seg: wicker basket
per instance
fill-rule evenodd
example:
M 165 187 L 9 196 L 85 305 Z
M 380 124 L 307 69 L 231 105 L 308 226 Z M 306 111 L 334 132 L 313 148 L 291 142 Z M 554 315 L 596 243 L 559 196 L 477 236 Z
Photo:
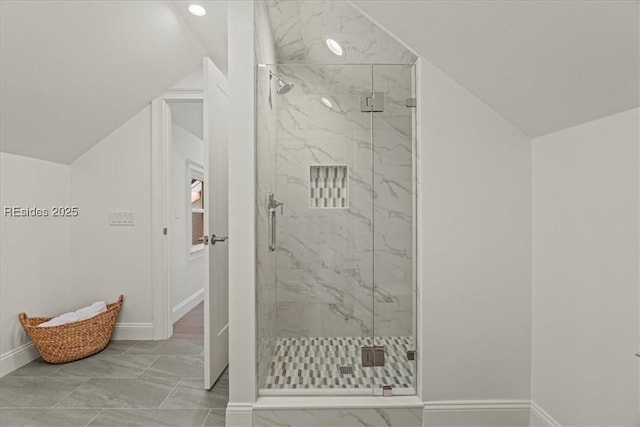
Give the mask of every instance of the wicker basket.
M 107 304 L 107 310 L 99 315 L 83 320 L 50 327 L 37 327 L 42 323 L 52 318 L 34 317 L 30 318 L 24 313 L 19 313 L 19 319 L 24 330 L 28 334 L 44 360 L 50 363 L 64 363 L 80 359 L 94 354 L 104 349 L 109 342 L 115 325 L 116 319 L 123 302 L 122 294 L 115 303 Z

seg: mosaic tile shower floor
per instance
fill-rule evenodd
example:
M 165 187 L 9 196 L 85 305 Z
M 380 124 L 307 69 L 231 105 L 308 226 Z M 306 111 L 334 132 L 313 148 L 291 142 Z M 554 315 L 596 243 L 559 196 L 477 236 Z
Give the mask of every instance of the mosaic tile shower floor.
M 375 339 L 375 344 L 385 346 L 385 367 L 362 367 L 361 358 L 361 347 L 372 344 L 371 338 L 351 337 L 307 337 L 305 338 L 279 338 L 276 343 L 265 386 L 266 390 L 313 389 L 363 389 L 380 388 L 384 385 L 392 385 L 395 394 L 413 394 L 415 362 L 407 360 L 407 350 L 413 350 L 413 339 L 409 337 L 380 337 Z M 353 367 L 353 373 L 341 374 L 340 367 Z

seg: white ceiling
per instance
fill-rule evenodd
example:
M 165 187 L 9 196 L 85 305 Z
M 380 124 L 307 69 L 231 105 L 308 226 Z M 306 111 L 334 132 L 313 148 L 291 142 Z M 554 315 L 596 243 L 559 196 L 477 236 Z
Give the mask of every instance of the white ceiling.
M 171 112 L 171 120 L 173 122 L 197 137 L 202 140 L 203 138 L 203 102 L 200 100 L 194 100 L 192 101 L 170 101 L 169 104 Z
M 527 0 L 420 1 L 400 0 L 393 1 L 353 0 L 354 4 L 412 48 L 480 98 L 532 138 L 635 107 L 639 105 L 639 72 L 638 1 Z
M 202 1 L 209 13 L 203 18 L 187 14 L 185 1 L 42 1 L 0 0 L 0 150 L 68 164 L 140 110 L 165 89 L 202 63 L 201 57 L 208 54 L 224 72 L 227 67 L 226 1 Z M 537 136 L 638 106 L 638 1 L 539 1 L 533 0 L 397 1 L 353 0 L 355 4 L 412 48 L 486 102 L 530 136 Z
M 210 10 L 204 18 L 210 23 L 221 21 L 225 24 L 211 29 L 212 39 L 205 44 L 198 39 L 206 36 L 202 32 L 195 36 L 197 25 L 191 21 L 202 18 L 182 15 L 179 4 L 161 1 L 22 1 L 0 0 L 0 150 L 46 160 L 69 164 L 140 110 L 164 90 L 201 64 L 203 56 L 209 54 L 222 69 L 221 56 L 226 67 L 226 9 L 217 2 L 205 2 Z M 224 38 L 218 38 L 220 30 L 224 32 Z M 224 16 L 218 15 L 224 8 Z
M 207 0 L 195 2 L 205 7 L 207 12 L 205 16 L 201 17 L 195 17 L 188 12 L 188 6 L 193 1 L 174 0 L 173 3 L 177 11 L 181 14 L 200 43 L 204 48 L 208 55 L 222 72 L 226 75 L 228 66 L 228 53 L 227 8 L 228 0 Z

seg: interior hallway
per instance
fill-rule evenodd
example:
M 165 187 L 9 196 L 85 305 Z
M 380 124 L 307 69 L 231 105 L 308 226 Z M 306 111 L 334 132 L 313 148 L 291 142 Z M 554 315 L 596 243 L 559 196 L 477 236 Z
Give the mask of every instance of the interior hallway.
M 211 391 L 203 390 L 203 310 L 202 303 L 174 324 L 174 337 L 165 341 L 113 341 L 100 353 L 79 361 L 58 365 L 52 365 L 38 359 L 0 379 L 0 423 L 3 427 L 34 426 L 225 426 L 225 410 L 228 400 L 228 372 L 223 374 Z

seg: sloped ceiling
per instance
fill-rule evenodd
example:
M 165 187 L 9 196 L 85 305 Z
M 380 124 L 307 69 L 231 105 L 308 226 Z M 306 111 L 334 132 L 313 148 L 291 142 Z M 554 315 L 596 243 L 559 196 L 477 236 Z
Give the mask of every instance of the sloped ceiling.
M 443 71 L 480 98 L 532 138 L 639 106 L 639 74 L 638 1 L 527 0 L 420 1 L 400 0 L 393 1 L 353 0 L 353 4 Z
M 200 139 L 203 140 L 203 102 L 200 100 L 195 100 L 191 101 L 170 101 L 169 104 L 171 111 L 171 118 L 173 122 Z
M 141 109 L 164 90 L 199 65 L 207 53 L 172 2 L 156 1 L 2 1 L 0 5 L 0 150 L 46 160 L 69 164 Z M 217 42 L 224 44 L 226 61 L 226 38 Z

